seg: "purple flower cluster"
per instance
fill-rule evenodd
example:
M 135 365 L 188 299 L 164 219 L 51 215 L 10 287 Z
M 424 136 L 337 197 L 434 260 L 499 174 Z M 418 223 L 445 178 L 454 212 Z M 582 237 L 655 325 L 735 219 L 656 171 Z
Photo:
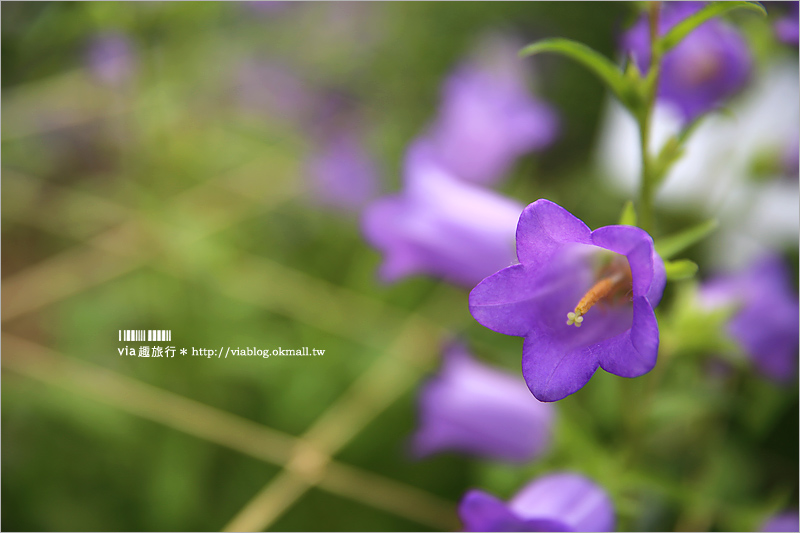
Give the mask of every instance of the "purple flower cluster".
M 520 490 L 508 503 L 480 490 L 472 490 L 466 493 L 459 505 L 459 515 L 466 531 L 614 531 L 615 521 L 613 503 L 603 489 L 585 477 L 572 473 L 563 472 L 551 474 L 537 479 Z
M 473 359 L 463 346 L 453 344 L 445 352 L 443 366 L 439 373 L 424 386 L 419 397 L 419 414 L 420 426 L 413 439 L 413 451 L 419 457 L 439 452 L 451 450 L 494 459 L 516 462 L 531 460 L 543 453 L 550 442 L 553 406 L 538 402 L 530 393 L 520 377 L 492 368 Z
M 734 305 L 737 310 L 727 325 L 727 331 L 737 341 L 750 357 L 758 370 L 772 380 L 784 383 L 793 381 L 796 377 L 798 349 L 798 336 L 800 332 L 800 310 L 797 296 L 791 286 L 787 270 L 779 258 L 770 256 L 760 260 L 741 273 L 714 278 L 703 285 L 700 291 L 700 302 L 708 308 Z
M 752 66 L 752 60 L 746 43 L 736 29 L 716 18 L 702 24 L 663 57 L 658 90 L 658 98 L 677 107 L 687 122 L 719 106 L 728 98 L 740 90 L 748 80 Z M 649 25 L 646 17 L 642 17 L 622 38 L 622 47 L 625 53 L 629 54 L 640 71 L 645 73 L 649 68 L 651 51 Z M 701 8 L 703 2 L 663 2 L 659 20 L 658 32 L 662 35 L 675 25 Z
M 659 303 L 666 281 L 663 263 L 655 251 L 651 237 L 641 229 L 629 226 L 608 226 L 592 231 L 581 221 L 559 206 L 547 200 L 538 200 L 525 208 L 519 220 L 516 233 L 517 256 L 520 262 L 491 275 L 474 288 L 469 297 L 470 312 L 479 323 L 499 333 L 524 337 L 522 368 L 528 387 L 539 401 L 556 401 L 574 393 L 586 384 L 598 367 L 622 377 L 636 377 L 650 371 L 655 365 L 659 341 L 658 326 L 653 309 Z

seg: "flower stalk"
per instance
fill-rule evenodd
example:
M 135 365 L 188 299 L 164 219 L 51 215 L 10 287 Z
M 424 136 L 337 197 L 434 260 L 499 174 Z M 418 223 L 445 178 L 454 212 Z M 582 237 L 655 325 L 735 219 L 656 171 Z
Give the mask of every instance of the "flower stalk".
M 636 116 L 640 132 L 640 144 L 642 167 L 642 174 L 640 190 L 640 227 L 652 235 L 654 227 L 654 216 L 653 199 L 658 176 L 654 173 L 654 163 L 649 152 L 651 121 L 652 114 L 656 98 L 661 61 L 661 45 L 658 33 L 658 25 L 660 6 L 660 2 L 656 1 L 650 3 L 649 10 L 649 23 L 651 47 L 651 59 L 644 87 L 644 106 Z

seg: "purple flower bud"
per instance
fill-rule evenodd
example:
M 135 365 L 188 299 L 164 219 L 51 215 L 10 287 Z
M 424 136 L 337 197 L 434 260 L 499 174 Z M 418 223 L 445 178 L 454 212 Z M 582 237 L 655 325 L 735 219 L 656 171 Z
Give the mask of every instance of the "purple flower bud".
M 772 517 L 763 525 L 760 531 L 765 532 L 797 532 L 800 528 L 800 516 L 797 510 L 787 511 Z
M 367 208 L 362 223 L 363 232 L 368 242 L 386 254 L 379 276 L 387 283 L 415 274 L 427 274 L 469 287 L 490 273 L 514 262 L 513 242 L 515 225 L 523 206 L 515 201 L 455 178 L 439 165 L 432 156 L 430 146 L 424 141 L 413 144 L 407 154 L 405 165 L 405 187 L 401 194 L 381 199 Z
M 768 256 L 753 264 L 749 269 L 737 274 L 712 279 L 701 287 L 699 296 L 702 304 L 709 308 L 732 305 L 738 308 L 727 326 L 728 333 L 737 340 L 750 357 L 758 370 L 772 380 L 785 383 L 794 380 L 796 374 L 800 315 L 797 296 L 791 286 L 788 273 L 781 260 L 774 256 Z
M 533 395 L 541 401 L 556 401 L 574 393 L 586 384 L 599 366 L 608 372 L 624 377 L 637 377 L 650 371 L 655 365 L 659 341 L 658 327 L 653 308 L 659 303 L 666 281 L 663 263 L 654 250 L 652 238 L 640 228 L 628 226 L 608 226 L 592 231 L 581 221 L 555 203 L 541 199 L 526 207 L 519 219 L 516 235 L 517 254 L 520 263 L 504 269 L 486 278 L 473 289 L 469 297 L 470 312 L 479 323 L 499 333 L 524 337 L 522 364 L 523 375 Z
M 438 375 L 424 385 L 419 398 L 419 414 L 420 426 L 413 439 L 413 448 L 416 455 L 421 456 L 451 450 L 494 459 L 516 462 L 528 461 L 543 453 L 550 442 L 553 406 L 539 402 L 531 396 L 524 382 L 519 376 L 489 367 L 473 359 L 462 345 L 453 345 L 445 352 L 443 365 Z
M 462 65 L 445 83 L 438 117 L 430 129 L 428 136 L 433 149 L 444 166 L 458 178 L 483 184 L 495 183 L 506 173 L 517 158 L 531 151 L 543 149 L 553 142 L 558 132 L 558 119 L 554 109 L 530 96 L 521 71 L 522 63 L 516 63 L 516 69 L 497 72 L 471 64 Z M 510 50 L 511 57 L 516 58 L 516 54 Z
M 135 60 L 133 47 L 130 41 L 126 36 L 116 33 L 110 33 L 96 36 L 90 43 L 87 50 L 86 59 L 88 68 L 93 77 L 101 83 L 113 86 L 120 86 L 129 80 L 135 69 Z
M 341 131 L 324 139 L 319 147 L 310 157 L 307 168 L 310 179 L 311 193 L 320 203 L 350 211 L 358 211 L 375 196 L 378 186 L 378 170 L 356 134 L 350 131 Z
M 750 75 L 752 60 L 746 43 L 736 29 L 717 19 L 712 19 L 696 29 L 663 57 L 658 90 L 658 98 L 677 106 L 685 121 L 689 121 L 717 107 L 743 87 Z M 638 69 L 644 74 L 649 67 L 651 50 L 648 18 L 644 15 L 622 38 L 622 49 L 631 56 Z M 659 22 L 659 34 L 663 35 L 675 25 L 702 7 L 701 2 L 663 2 Z
M 564 472 L 544 476 L 527 485 L 507 503 L 481 490 L 472 490 L 466 493 L 459 505 L 459 515 L 466 531 L 613 531 L 615 527 L 613 503 L 605 491 L 590 480 L 578 474 Z

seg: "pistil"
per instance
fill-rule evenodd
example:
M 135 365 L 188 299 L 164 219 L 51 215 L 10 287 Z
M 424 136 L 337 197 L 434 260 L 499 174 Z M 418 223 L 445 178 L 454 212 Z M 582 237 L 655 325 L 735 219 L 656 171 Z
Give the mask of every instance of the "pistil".
M 574 325 L 580 327 L 584 319 L 584 315 L 596 304 L 614 294 L 624 290 L 626 293 L 631 289 L 632 279 L 629 266 L 625 264 L 623 269 L 617 268 L 612 274 L 597 281 L 585 294 L 578 303 L 573 312 L 568 312 L 566 325 Z

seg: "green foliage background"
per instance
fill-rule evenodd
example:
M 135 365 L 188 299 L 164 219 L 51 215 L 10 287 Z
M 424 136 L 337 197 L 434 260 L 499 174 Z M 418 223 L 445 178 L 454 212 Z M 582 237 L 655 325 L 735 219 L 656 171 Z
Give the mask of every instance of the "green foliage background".
M 129 215 L 145 228 L 146 259 L 134 269 L 4 321 L 4 332 L 294 436 L 300 436 L 380 358 L 394 357 L 390 349 L 412 312 L 444 332 L 433 344 L 405 346 L 407 355 L 434 353 L 450 335 L 462 335 L 483 359 L 517 372 L 522 339 L 499 336 L 477 325 L 467 313 L 466 292 L 422 277 L 383 287 L 374 276 L 380 257 L 360 237 L 357 217 L 316 206 L 303 191 L 303 165 L 310 146 L 302 131 L 238 108 L 231 96 L 232 67 L 243 57 L 281 62 L 313 85 L 343 92 L 364 111 L 369 147 L 382 168 L 386 192 L 398 189 L 404 149 L 435 115 L 441 81 L 487 31 L 508 32 L 526 42 L 545 37 L 572 37 L 614 58 L 617 32 L 637 15 L 637 3 L 464 2 L 300 3 L 265 12 L 239 3 L 4 2 L 2 8 L 3 168 L 3 305 L 28 295 L 6 291 L 6 284 L 74 249 L 79 250 Z M 405 444 L 415 425 L 415 386 L 408 387 L 336 453 L 335 459 L 424 490 L 454 504 L 467 488 L 478 486 L 506 498 L 533 476 L 564 467 L 590 474 L 613 494 L 622 529 L 672 529 L 680 526 L 743 531 L 797 499 L 798 403 L 796 388 L 779 389 L 744 370 L 710 385 L 701 367 L 707 346 L 691 352 L 698 317 L 678 306 L 680 289 L 670 286 L 665 299 L 664 342 L 676 346 L 681 363 L 668 366 L 656 395 L 646 379 L 630 382 L 600 372 L 583 391 L 559 403 L 553 450 L 542 460 L 520 469 L 447 454 L 422 461 L 409 460 Z M 48 385 L 4 365 L 2 377 L 2 521 L 7 530 L 219 530 L 280 471 L 279 467 L 132 415 L 81 393 L 81 385 L 66 371 Z M 594 227 L 616 222 L 625 201 L 607 190 L 590 165 L 604 91 L 594 78 L 574 63 L 547 56 L 535 60 L 536 93 L 559 109 L 563 135 L 550 151 L 522 160 L 501 190 L 527 203 L 543 196 L 559 203 Z M 313 487 L 269 527 L 274 530 L 424 530 L 432 527 Z M 326 349 L 324 358 L 143 359 L 118 356 L 117 329 L 170 328 L 177 347 L 253 346 L 266 348 L 307 346 Z M 94 85 L 85 73 L 82 56 L 91 37 L 106 31 L 126 32 L 137 45 L 137 78 L 123 94 Z M 245 192 L 222 188 L 209 205 L 175 200 L 194 188 L 243 169 Z M 761 23 L 747 22 L 746 30 L 762 57 L 779 53 Z M 627 421 L 626 406 L 654 393 L 650 419 Z M 682 229 L 702 219 L 689 213 L 662 215 L 662 231 Z M 46 277 L 45 295 L 95 271 Z M 416 383 L 437 366 L 436 357 L 423 357 Z M 120 245 L 136 248 L 138 235 L 121 235 Z M 687 255 L 702 264 L 703 250 L 695 246 Z M 66 127 L 50 127 L 65 116 L 78 117 Z M 377 315 L 361 298 L 379 302 Z M 4 350 L 4 360 L 28 356 Z M 159 232 L 160 226 L 178 228 L 174 234 Z

